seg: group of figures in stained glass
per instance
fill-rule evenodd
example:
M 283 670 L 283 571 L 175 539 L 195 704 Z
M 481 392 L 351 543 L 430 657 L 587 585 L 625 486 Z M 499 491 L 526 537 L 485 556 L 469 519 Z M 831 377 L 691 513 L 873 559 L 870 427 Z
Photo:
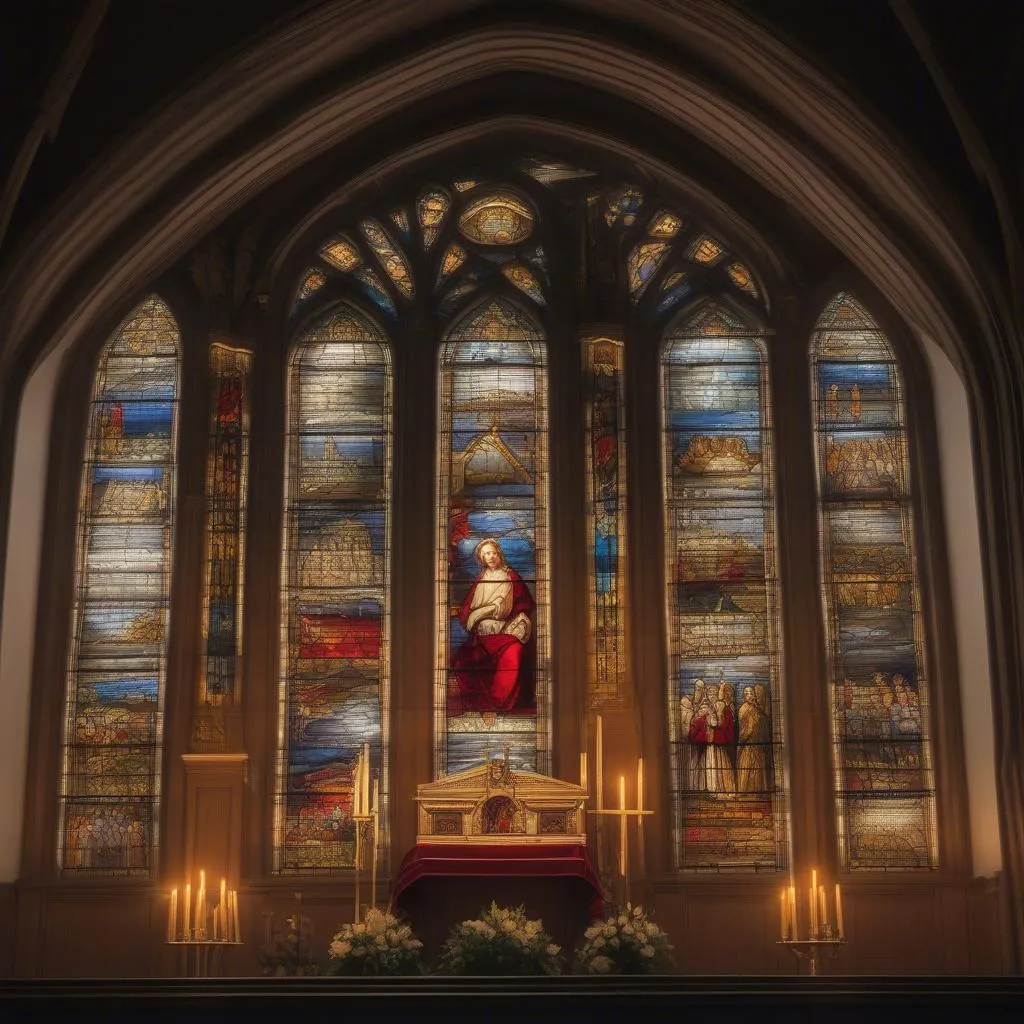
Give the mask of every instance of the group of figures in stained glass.
M 298 333 L 289 362 L 279 715 L 284 726 L 276 771 L 273 867 L 285 873 L 328 871 L 354 864 L 354 767 L 365 744 L 387 802 L 393 415 L 392 340 L 375 318 L 394 322 L 411 303 L 424 302 L 448 323 L 438 341 L 439 449 L 437 487 L 435 772 L 456 772 L 503 750 L 515 768 L 549 771 L 552 739 L 549 613 L 547 343 L 542 325 L 552 286 L 536 206 L 521 187 L 468 179 L 422 189 L 409 203 L 360 219 L 327 240 L 297 286 L 292 314 Z M 771 409 L 760 287 L 721 241 L 633 186 L 590 184 L 591 171 L 530 158 L 519 169 L 545 188 L 575 188 L 586 203 L 591 241 L 618 232 L 629 238 L 620 278 L 633 301 L 666 321 L 689 296 L 713 292 L 666 328 L 662 352 L 662 389 L 671 815 L 676 865 L 693 870 L 781 870 L 788 864 L 788 829 Z M 74 642 L 69 667 L 60 857 L 64 871 L 144 872 L 151 867 L 159 808 L 160 729 L 166 656 L 178 374 L 177 328 L 166 305 L 152 297 L 127 319 L 103 351 L 95 379 L 81 511 Z M 903 410 L 898 367 L 882 334 L 855 300 L 840 295 L 823 315 L 813 346 L 817 449 L 840 839 L 849 867 L 934 867 L 934 811 Z M 589 595 L 588 710 L 625 705 L 629 701 L 624 345 L 606 338 L 583 339 Z M 201 699 L 214 702 L 235 693 L 241 636 L 251 352 L 213 344 Z M 377 311 L 344 297 L 347 280 Z

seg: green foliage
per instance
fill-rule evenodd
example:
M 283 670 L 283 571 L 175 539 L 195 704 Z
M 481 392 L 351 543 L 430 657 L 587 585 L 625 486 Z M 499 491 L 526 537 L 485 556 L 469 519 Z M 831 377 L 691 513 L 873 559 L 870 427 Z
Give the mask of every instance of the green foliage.
M 308 917 L 295 915 L 287 919 L 287 932 L 273 932 L 269 945 L 262 946 L 259 958 L 262 976 L 316 976 L 322 973 L 321 966 L 313 959 L 313 946 L 312 923 Z
M 672 954 L 672 947 L 665 932 L 652 922 L 640 906 L 634 907 L 628 902 L 625 909 L 611 912 L 603 921 L 594 924 L 585 931 L 584 942 L 576 953 L 576 969 L 583 973 L 596 975 L 619 974 L 649 974 L 672 973 L 675 969 Z
M 335 935 L 329 947 L 327 973 L 333 975 L 360 976 L 393 975 L 409 975 L 423 973 L 421 954 L 422 943 L 414 936 L 410 927 L 402 923 L 394 915 L 371 908 L 366 914 L 364 922 L 344 925 Z
M 504 976 L 557 975 L 562 973 L 563 966 L 560 956 L 560 947 L 552 943 L 539 920 L 527 920 L 524 908 L 500 908 L 493 901 L 489 909 L 481 912 L 480 918 L 461 922 L 453 928 L 443 948 L 435 969 L 436 973 L 443 975 Z

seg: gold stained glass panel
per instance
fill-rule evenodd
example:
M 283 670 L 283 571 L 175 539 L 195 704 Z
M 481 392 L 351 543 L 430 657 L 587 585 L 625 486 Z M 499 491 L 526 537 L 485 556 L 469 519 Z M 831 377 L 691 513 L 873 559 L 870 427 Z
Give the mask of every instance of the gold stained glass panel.
M 670 211 L 662 209 L 658 212 L 651 221 L 648 228 L 648 232 L 650 236 L 661 239 L 670 239 L 675 237 L 683 226 L 682 218 Z
M 545 305 L 545 299 L 539 283 L 534 275 L 523 263 L 517 262 L 502 264 L 501 273 L 518 288 L 541 305 Z
M 487 245 L 508 245 L 517 243 L 529 237 L 533 229 L 535 217 L 532 211 L 526 203 L 511 193 L 501 192 L 482 197 L 469 205 L 459 217 L 459 230 L 470 240 Z
M 742 263 L 732 263 L 727 268 L 727 272 L 730 278 L 737 288 L 756 298 L 760 296 L 752 276 L 747 268 Z
M 331 265 L 344 272 L 350 272 L 362 263 L 362 257 L 356 245 L 349 238 L 342 236 L 326 244 L 321 250 L 320 255 Z
M 429 189 L 420 195 L 416 203 L 417 215 L 422 234 L 424 246 L 428 249 L 432 246 L 438 235 L 451 203 L 449 196 L 443 191 L 439 189 Z
M 701 234 L 694 238 L 686 250 L 686 256 L 698 264 L 711 264 L 717 261 L 724 253 L 724 247 L 709 235 Z
M 308 268 L 297 290 L 295 301 L 296 305 L 305 301 L 319 290 L 326 283 L 327 279 L 323 272 L 315 268 Z
M 642 242 L 634 247 L 627 260 L 627 269 L 630 292 L 634 300 L 639 299 L 648 284 L 670 251 L 670 244 L 666 242 Z
M 167 664 L 166 644 L 174 532 L 177 418 L 180 369 L 178 326 L 168 306 L 154 294 L 128 315 L 101 352 L 93 381 L 79 505 L 72 638 L 67 669 L 58 841 L 58 868 L 63 875 L 149 876 L 156 869 L 161 782 L 162 720 Z

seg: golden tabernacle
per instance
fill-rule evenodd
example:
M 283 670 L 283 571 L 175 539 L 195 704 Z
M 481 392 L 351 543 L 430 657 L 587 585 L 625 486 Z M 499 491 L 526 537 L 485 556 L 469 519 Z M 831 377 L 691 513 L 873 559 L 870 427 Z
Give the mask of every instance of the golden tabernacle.
M 586 843 L 585 802 L 587 794 L 581 786 L 543 775 L 511 768 L 507 759 L 495 759 L 417 787 L 418 817 L 417 843 L 501 844 L 510 842 L 548 844 Z

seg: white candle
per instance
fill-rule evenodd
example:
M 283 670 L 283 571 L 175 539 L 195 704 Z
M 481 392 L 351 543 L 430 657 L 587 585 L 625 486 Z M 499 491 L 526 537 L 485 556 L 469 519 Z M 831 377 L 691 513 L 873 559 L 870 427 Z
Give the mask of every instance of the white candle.
M 603 810 L 603 739 L 602 716 L 597 714 L 596 719 L 596 751 L 595 755 L 596 785 L 596 806 L 597 810 Z
M 818 936 L 818 927 L 817 912 L 818 908 L 817 885 L 817 874 L 816 869 L 812 869 L 811 885 L 809 891 L 809 904 L 810 938 L 815 940 Z
M 212 922 L 212 939 L 216 941 L 219 937 L 219 926 L 220 906 L 219 904 L 213 909 Z
M 819 893 L 819 903 L 820 925 L 823 934 L 827 936 L 828 928 L 828 920 L 826 899 L 824 886 L 820 886 L 818 891 Z
M 184 918 L 184 933 L 183 938 L 186 940 L 190 939 L 191 911 L 191 882 L 186 884 L 185 890 L 183 914 Z
M 841 941 L 845 936 L 843 912 L 841 897 L 840 886 L 837 882 L 835 889 L 836 911 L 836 918 L 838 937 Z
M 580 753 L 580 786 L 586 791 L 588 782 L 587 775 L 587 754 L 585 750 Z
M 784 887 L 780 894 L 780 937 L 782 941 L 786 941 L 787 937 L 788 901 L 786 889 Z
M 238 894 L 236 889 L 232 894 L 233 929 L 234 928 L 233 941 L 240 942 L 239 912 L 238 905 Z
M 637 810 L 643 810 L 644 771 L 643 768 L 643 759 L 639 758 L 637 764 Z M 642 818 L 637 819 L 642 821 Z
M 227 898 L 226 879 L 222 878 L 220 883 L 219 900 L 219 904 L 221 908 L 221 913 L 224 914 L 227 907 Z M 220 924 L 224 924 L 223 918 Z
M 373 784 L 371 809 L 372 813 L 377 814 L 379 807 L 379 778 L 375 778 Z
M 798 937 L 798 929 L 797 912 L 795 891 L 795 885 L 790 885 L 789 890 L 790 924 L 791 928 L 791 937 L 793 941 L 797 941 Z
M 178 891 L 175 887 L 171 892 L 169 905 L 168 926 L 168 941 L 173 943 L 176 939 L 177 917 L 177 895 Z

